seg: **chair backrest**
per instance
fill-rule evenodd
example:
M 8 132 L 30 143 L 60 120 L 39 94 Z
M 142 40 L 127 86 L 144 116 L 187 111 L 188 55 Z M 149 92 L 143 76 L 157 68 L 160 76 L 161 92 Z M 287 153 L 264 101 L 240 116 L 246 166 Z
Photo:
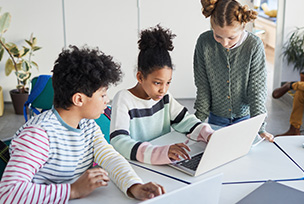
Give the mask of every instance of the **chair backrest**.
M 95 122 L 99 125 L 101 130 L 104 135 L 104 136 L 108 143 L 110 143 L 110 128 L 111 112 L 111 107 L 109 106 L 105 109 L 104 114 L 100 114 L 102 115 L 97 119 L 95 119 Z
M 53 104 L 54 91 L 52 85 L 52 80 L 51 75 L 41 75 L 37 77 L 34 77 L 31 81 L 31 89 L 29 97 L 27 102 L 25 102 L 24 107 L 24 113 L 25 121 L 27 121 L 27 114 L 26 107 L 29 107 L 31 117 L 35 114 L 39 114 L 41 112 L 36 109 L 41 109 L 41 111 L 47 110 L 51 109 L 51 108 Z
M 0 139 L 0 180 L 2 176 L 2 175 L 7 164 L 10 157 L 9 154 L 9 147 L 8 147 L 11 141 L 12 140 L 1 141 Z

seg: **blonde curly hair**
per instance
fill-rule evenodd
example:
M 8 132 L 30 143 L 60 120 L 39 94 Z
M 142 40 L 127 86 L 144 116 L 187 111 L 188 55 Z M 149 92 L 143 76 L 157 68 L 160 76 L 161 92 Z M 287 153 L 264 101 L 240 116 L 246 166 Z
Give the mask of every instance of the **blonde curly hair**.
M 233 25 L 236 21 L 242 25 L 247 23 L 256 19 L 258 13 L 255 11 L 250 9 L 247 5 L 243 6 L 238 2 L 235 0 L 201 0 L 201 3 L 203 7 L 202 10 L 203 15 L 207 18 L 211 15 L 211 21 L 217 25 L 221 27 Z

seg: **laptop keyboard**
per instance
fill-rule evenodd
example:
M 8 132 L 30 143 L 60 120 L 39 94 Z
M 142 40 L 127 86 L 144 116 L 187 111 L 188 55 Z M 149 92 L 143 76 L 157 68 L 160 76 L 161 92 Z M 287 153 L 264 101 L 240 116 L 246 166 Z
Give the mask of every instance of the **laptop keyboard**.
M 192 170 L 195 171 L 196 171 L 197 168 L 203 154 L 203 152 L 201 153 L 196 155 L 191 158 L 191 160 L 184 160 L 177 163 L 182 166 Z

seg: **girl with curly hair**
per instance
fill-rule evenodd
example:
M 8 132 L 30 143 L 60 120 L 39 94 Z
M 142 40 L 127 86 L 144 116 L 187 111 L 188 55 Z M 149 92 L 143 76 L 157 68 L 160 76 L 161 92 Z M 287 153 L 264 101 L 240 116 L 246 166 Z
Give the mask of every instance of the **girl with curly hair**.
M 127 90 L 122 90 L 116 94 L 112 102 L 112 115 L 110 131 L 111 144 L 124 156 L 129 159 L 151 164 L 168 164 L 175 160 L 179 161 L 182 158 L 191 159 L 187 152 L 191 150 L 185 143 L 179 143 L 170 145 L 158 146 L 153 145 L 148 142 L 169 132 L 172 128 L 178 132 L 185 133 L 193 139 L 207 141 L 209 136 L 214 132 L 208 124 L 203 123 L 192 114 L 189 114 L 186 108 L 179 104 L 168 91 L 172 78 L 172 74 L 173 68 L 169 51 L 173 50 L 172 40 L 175 36 L 170 30 L 166 29 L 159 26 L 142 31 L 140 40 L 138 41 L 140 52 L 138 56 L 137 84 L 133 87 Z

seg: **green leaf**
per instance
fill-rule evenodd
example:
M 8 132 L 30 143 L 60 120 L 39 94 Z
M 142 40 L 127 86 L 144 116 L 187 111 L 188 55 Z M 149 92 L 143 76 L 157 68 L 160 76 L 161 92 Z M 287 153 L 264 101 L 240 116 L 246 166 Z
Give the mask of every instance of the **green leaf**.
M 35 62 L 33 61 L 31 62 L 32 66 L 36 67 L 37 70 L 39 70 L 38 64 Z
M 35 46 L 34 48 L 33 46 L 33 51 L 36 51 L 41 49 L 42 47 Z
M 14 44 L 13 45 L 9 47 L 10 52 L 14 55 L 12 56 L 19 57 L 19 51 L 18 47 Z
M 296 30 L 294 30 L 289 38 L 286 42 L 283 47 L 283 51 L 282 53 L 286 60 L 287 60 L 287 64 L 293 64 L 293 69 L 299 71 L 303 70 L 304 68 L 304 57 L 303 59 L 304 53 L 304 27 L 300 28 L 296 28 Z
M 30 77 L 31 76 L 30 72 L 24 72 L 22 69 L 21 71 L 15 72 L 15 74 L 20 81 L 23 81 L 21 82 L 25 85 L 27 81 Z
M 22 70 L 22 64 L 23 60 L 16 65 L 17 66 L 17 70 L 20 71 Z
M 33 37 L 32 42 L 33 42 L 32 45 L 33 47 L 36 46 L 37 42 L 37 38 L 35 37 Z
M 4 48 L 2 46 L 0 49 L 0 62 L 2 60 L 4 52 Z
M 27 55 L 27 53 L 31 50 L 29 48 L 23 47 L 23 53 L 21 54 L 20 52 L 20 57 L 25 57 L 23 56 Z
M 25 40 L 26 43 L 31 47 L 32 47 L 32 42 L 28 40 Z
M 2 34 L 6 32 L 10 24 L 11 19 L 11 15 L 7 12 L 3 14 L 0 18 L 0 33 Z
M 22 69 L 26 72 L 28 72 L 29 71 L 31 67 L 30 63 L 26 60 L 25 59 L 22 63 Z
M 10 58 L 6 61 L 5 68 L 5 75 L 8 76 L 9 76 L 12 71 L 14 70 L 14 66 L 13 62 Z

